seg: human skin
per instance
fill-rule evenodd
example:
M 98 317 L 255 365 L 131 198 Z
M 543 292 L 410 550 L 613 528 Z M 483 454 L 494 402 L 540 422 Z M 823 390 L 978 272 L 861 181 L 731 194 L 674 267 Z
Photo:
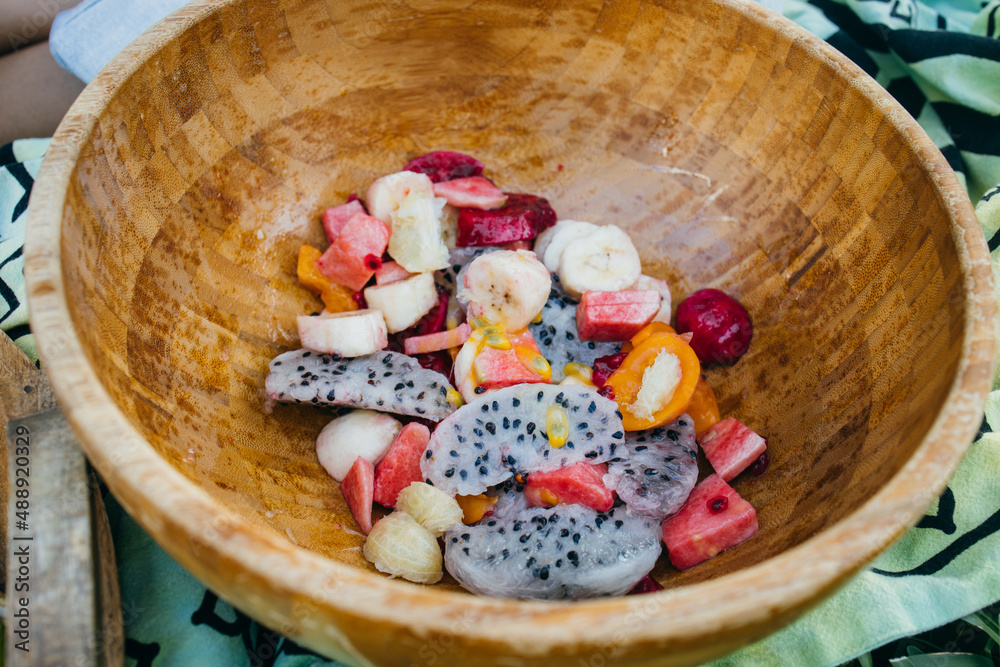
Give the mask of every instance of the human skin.
M 72 103 L 83 89 L 85 84 L 56 63 L 48 48 L 47 36 L 52 20 L 57 12 L 76 4 L 77 0 L 0 0 L 0 91 L 4 91 L 5 101 L 0 106 L 0 146 L 18 138 L 43 137 L 51 136 Z

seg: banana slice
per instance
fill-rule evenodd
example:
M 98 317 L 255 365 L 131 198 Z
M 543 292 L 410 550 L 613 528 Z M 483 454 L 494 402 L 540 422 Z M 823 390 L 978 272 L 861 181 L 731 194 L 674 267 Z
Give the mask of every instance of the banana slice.
M 560 258 L 567 244 L 576 239 L 586 235 L 596 230 L 598 226 L 588 222 L 569 220 L 560 220 L 557 224 L 543 231 L 536 239 L 534 249 L 536 255 L 549 271 L 558 272 Z
M 465 269 L 458 298 L 462 301 L 468 301 L 468 313 L 470 317 L 480 316 L 495 324 L 502 324 L 508 331 L 515 332 L 525 328 L 542 309 L 547 301 L 551 288 L 551 278 L 549 272 L 531 251 L 520 250 L 514 251 L 501 250 L 478 256 Z
M 354 357 L 366 355 L 385 348 L 388 344 L 386 324 L 382 314 L 379 310 L 367 309 L 333 314 L 326 313 L 316 316 L 298 316 L 297 323 L 301 345 L 306 348 L 320 352 L 337 354 L 343 357 Z
M 616 291 L 630 288 L 635 285 L 641 274 L 641 260 L 628 234 L 617 226 L 607 225 L 596 228 L 590 233 L 570 241 L 565 247 L 560 258 L 558 272 L 562 285 L 571 297 L 578 299 L 588 290 L 603 291 Z
M 367 287 L 363 292 L 369 308 L 376 309 L 382 312 L 389 333 L 395 333 L 411 327 L 433 308 L 439 302 L 432 273 L 420 273 L 409 278 L 386 284 Z
M 449 251 L 456 248 L 458 226 L 457 224 L 459 212 L 456 207 L 446 204 L 443 208 L 440 216 L 441 232 L 442 241 Z
M 366 195 L 366 202 L 369 214 L 391 226 L 391 215 L 406 197 L 412 195 L 429 198 L 434 197 L 433 184 L 428 176 L 421 173 L 403 171 L 381 177 L 371 184 Z

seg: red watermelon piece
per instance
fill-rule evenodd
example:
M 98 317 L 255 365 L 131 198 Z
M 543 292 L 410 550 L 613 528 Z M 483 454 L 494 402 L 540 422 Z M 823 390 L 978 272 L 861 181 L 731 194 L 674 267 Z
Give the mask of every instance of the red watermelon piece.
M 490 210 L 502 207 L 507 202 L 507 196 L 489 180 L 480 176 L 475 176 L 434 183 L 434 192 L 436 196 L 445 198 L 448 204 L 458 207 L 468 207 L 485 210 Z
M 382 263 L 381 267 L 375 271 L 376 285 L 382 285 L 400 281 L 415 275 L 405 269 L 395 261 L 388 261 Z
M 730 417 L 717 423 L 702 433 L 698 438 L 698 442 L 715 471 L 726 481 L 731 480 L 757 460 L 766 451 L 767 441 L 748 427 L 734 418 Z
M 359 200 L 355 199 L 347 203 L 326 209 L 322 216 L 322 223 L 328 240 L 331 244 L 340 233 L 345 224 L 355 215 L 359 213 L 365 213 L 365 210 Z
M 359 455 L 341 483 L 341 491 L 354 518 L 360 528 L 365 534 L 369 533 L 372 527 L 372 511 L 374 480 L 374 468 L 371 462 Z
M 603 478 L 607 471 L 606 464 L 594 464 L 581 463 L 552 471 L 531 473 L 528 477 L 524 492 L 529 507 L 549 507 L 558 504 L 576 504 L 586 506 L 601 512 L 610 510 L 614 502 L 614 493 L 604 485 Z
M 662 525 L 663 537 L 671 561 L 676 568 L 684 570 L 705 561 L 730 548 L 741 543 L 757 533 L 758 527 L 756 512 L 749 502 L 742 498 L 717 474 L 712 474 L 696 486 L 678 513 L 666 520 Z
M 656 290 L 621 290 L 619 291 L 586 291 L 576 309 L 576 319 L 580 340 L 607 341 L 627 341 L 653 320 L 660 308 L 662 299 Z
M 374 471 L 374 501 L 386 507 L 394 508 L 400 492 L 411 483 L 424 481 L 420 466 L 420 459 L 427 447 L 430 437 L 430 432 L 427 426 L 416 422 L 412 422 L 403 427 Z
M 331 280 L 356 291 L 364 287 L 376 270 L 381 267 L 381 258 L 386 248 L 390 234 L 389 228 L 379 219 L 363 213 L 357 213 L 346 222 L 337 236 L 326 251 L 316 262 L 317 269 Z
M 497 389 L 522 383 L 550 383 L 550 370 L 546 361 L 542 367 L 544 360 L 530 331 L 526 329 L 516 334 L 504 334 L 510 344 L 510 349 L 500 349 L 484 345 L 472 362 L 472 375 L 477 385 L 485 390 Z

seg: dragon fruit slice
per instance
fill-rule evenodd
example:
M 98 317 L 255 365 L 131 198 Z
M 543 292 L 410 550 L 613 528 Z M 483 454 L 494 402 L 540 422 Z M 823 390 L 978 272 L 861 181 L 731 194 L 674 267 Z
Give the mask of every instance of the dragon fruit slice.
M 540 384 L 522 384 L 495 390 L 461 407 L 439 424 L 432 435 L 420 466 L 427 481 L 453 495 L 477 495 L 519 473 L 556 469 L 579 463 L 598 463 L 610 460 L 623 442 L 624 432 L 617 404 L 599 395 L 592 388 L 579 386 L 556 386 Z
M 327 405 L 345 405 L 420 417 L 439 422 L 456 410 L 458 394 L 443 374 L 422 368 L 416 359 L 401 353 L 385 351 L 349 359 L 307 350 L 285 352 L 272 360 L 265 385 L 268 396 L 273 401 Z
M 694 487 L 698 476 L 697 449 L 693 421 L 686 415 L 663 427 L 626 433 L 625 446 L 629 454 L 608 464 L 608 472 L 604 477 L 604 483 L 616 492 L 627 505 L 629 513 L 654 517 L 661 521 L 679 510 Z
M 553 285 L 549 298 L 542 311 L 541 322 L 529 324 L 529 328 L 535 339 L 543 356 L 549 361 L 552 371 L 551 379 L 554 384 L 560 382 L 565 378 L 564 367 L 567 363 L 576 362 L 591 366 L 596 358 L 612 354 L 618 351 L 620 343 L 610 342 L 584 341 L 580 339 L 576 321 L 576 303 L 569 300 L 554 274 L 552 278 Z
M 474 526 L 455 526 L 445 534 L 445 565 L 449 573 L 466 589 L 476 594 L 503 597 L 543 599 L 573 599 L 624 594 L 633 588 L 653 567 L 661 551 L 659 522 L 652 518 L 628 515 L 620 508 L 603 513 L 578 505 L 561 505 L 551 508 L 531 508 L 505 520 L 494 518 Z

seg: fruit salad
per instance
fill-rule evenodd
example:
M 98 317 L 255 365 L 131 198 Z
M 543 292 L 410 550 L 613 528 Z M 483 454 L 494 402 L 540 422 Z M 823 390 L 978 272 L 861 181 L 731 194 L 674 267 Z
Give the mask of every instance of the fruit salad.
M 750 538 L 759 530 L 755 509 L 727 483 L 742 473 L 761 475 L 768 464 L 767 441 L 733 416 L 723 419 L 702 366 L 735 364 L 750 347 L 753 329 L 747 311 L 731 296 L 712 288 L 693 293 L 678 305 L 674 329 L 668 282 L 645 274 L 633 239 L 617 225 L 560 218 L 544 196 L 501 191 L 475 157 L 441 150 L 422 156 L 371 184 L 364 196 L 327 209 L 320 220 L 329 243 L 325 249 L 301 245 L 297 267 L 300 284 L 323 301 L 322 313 L 297 317 L 301 347 L 273 359 L 265 383 L 269 401 L 337 407 L 339 413 L 317 436 L 318 463 L 337 481 L 359 529 L 367 535 L 363 555 L 380 571 L 426 585 L 442 580 L 445 571 L 470 592 L 493 596 L 543 599 L 580 598 L 660 590 L 649 574 L 663 552 L 676 569 L 688 569 Z M 699 449 L 714 472 L 699 483 Z

